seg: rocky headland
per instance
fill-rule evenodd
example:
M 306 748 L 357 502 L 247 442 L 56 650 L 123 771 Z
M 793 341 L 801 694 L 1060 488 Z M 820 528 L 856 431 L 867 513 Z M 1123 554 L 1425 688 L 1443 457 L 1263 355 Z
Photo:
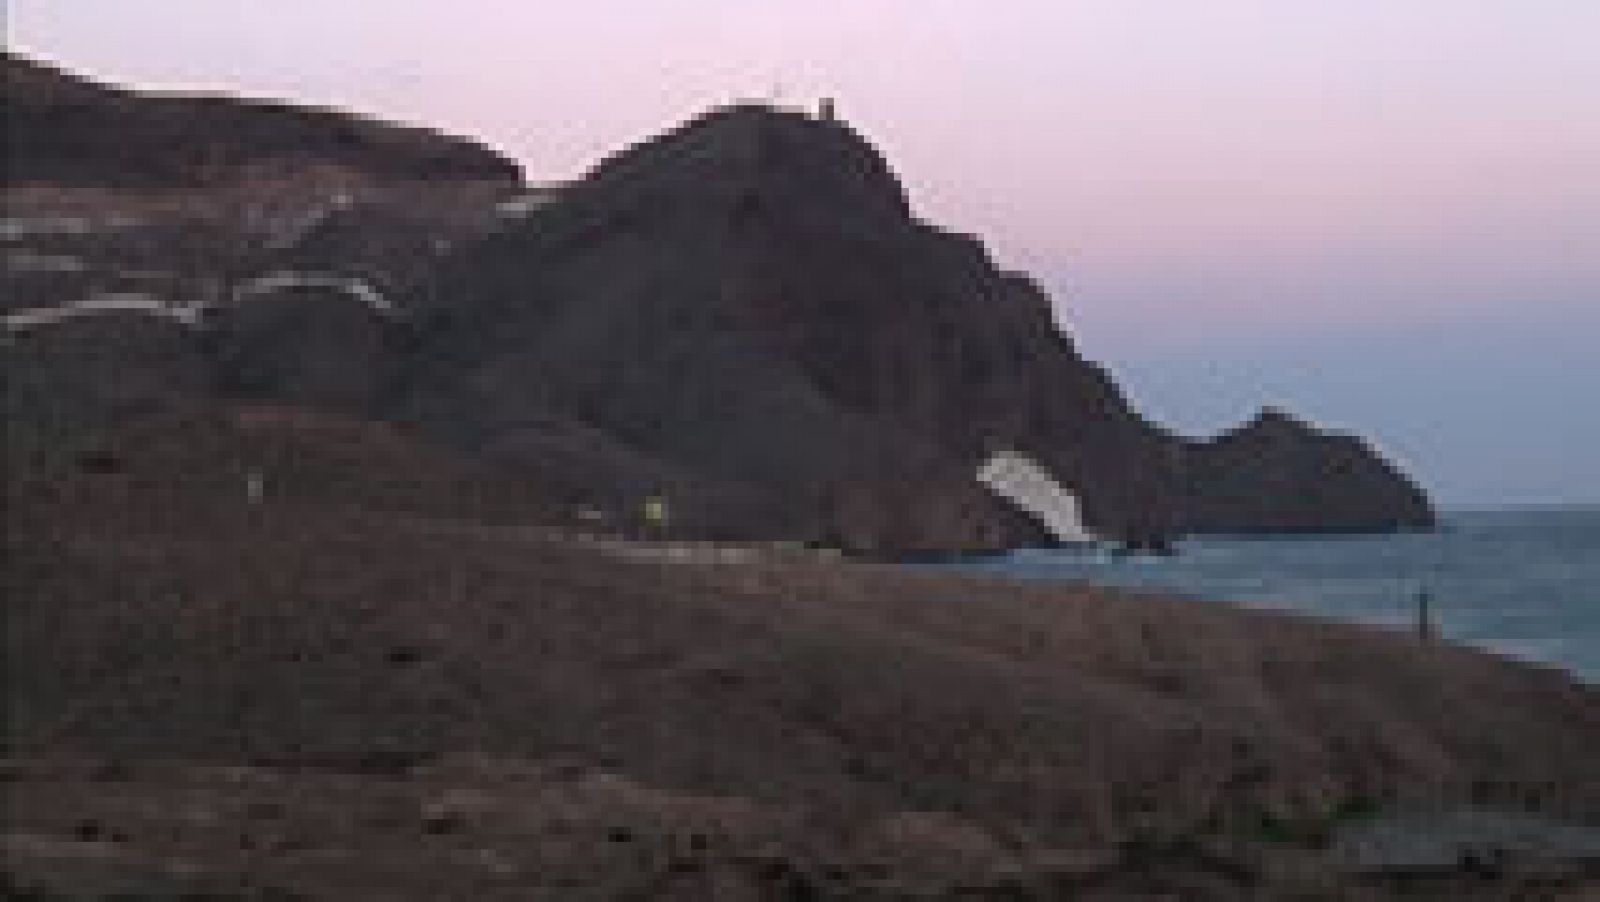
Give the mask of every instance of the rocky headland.
M 1025 276 L 997 268 L 980 242 L 918 219 L 886 160 L 850 126 L 831 118 L 752 104 L 720 109 L 612 155 L 575 183 L 528 187 L 510 162 L 468 141 L 337 113 L 223 99 L 145 95 L 99 86 L 14 56 L 6 58 L 14 183 L 8 190 L 11 366 L 28 370 L 24 383 L 72 384 L 73 409 L 102 413 L 160 407 L 171 393 L 311 405 L 377 420 L 409 422 L 454 452 L 546 474 L 567 501 L 624 516 L 647 493 L 670 497 L 683 535 L 812 541 L 876 555 L 1001 549 L 1046 541 L 1040 527 L 974 482 L 974 471 L 995 448 L 1026 454 L 1080 497 L 1087 526 L 1107 538 L 1135 540 L 1193 532 L 1362 531 L 1429 527 L 1434 516 L 1423 492 L 1363 443 L 1275 414 L 1211 440 L 1184 439 L 1146 420 L 1058 325 L 1048 297 Z M 152 319 L 142 304 L 170 314 L 142 327 L 78 341 L 86 319 Z M 99 204 L 98 218 L 41 214 L 45 191 Z M 83 344 L 133 378 L 83 377 Z M 96 161 L 98 128 L 128 135 L 115 161 Z M 51 392 L 11 408 L 61 407 Z M 50 377 L 51 359 L 74 371 Z M 85 310 L 94 298 L 120 309 Z

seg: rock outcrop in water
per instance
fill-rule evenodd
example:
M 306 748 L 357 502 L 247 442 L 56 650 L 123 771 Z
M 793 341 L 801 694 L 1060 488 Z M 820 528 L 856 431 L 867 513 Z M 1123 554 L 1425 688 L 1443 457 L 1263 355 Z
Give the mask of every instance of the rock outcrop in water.
M 1323 432 L 1277 409 L 1265 408 L 1248 423 L 1208 441 L 1190 443 L 1185 450 L 1189 490 L 1189 517 L 1192 528 L 1214 532 L 1378 532 L 1430 526 L 1434 517 L 1425 494 L 1355 436 Z

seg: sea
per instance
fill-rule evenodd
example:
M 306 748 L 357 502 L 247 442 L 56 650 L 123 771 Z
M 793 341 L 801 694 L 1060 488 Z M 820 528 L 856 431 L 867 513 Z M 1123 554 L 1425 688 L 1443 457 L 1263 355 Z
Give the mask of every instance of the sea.
M 1096 549 L 1020 550 L 1009 555 L 962 562 L 956 566 L 1032 580 L 1058 580 L 1152 589 L 1193 598 L 1198 603 L 1229 601 L 1399 629 L 1415 629 L 1419 593 L 1427 592 L 1433 623 L 1443 637 L 1518 658 L 1563 668 L 1585 683 L 1600 686 L 1600 505 L 1445 512 L 1436 531 L 1363 536 L 1203 537 L 1182 540 L 1175 555 L 1118 557 Z

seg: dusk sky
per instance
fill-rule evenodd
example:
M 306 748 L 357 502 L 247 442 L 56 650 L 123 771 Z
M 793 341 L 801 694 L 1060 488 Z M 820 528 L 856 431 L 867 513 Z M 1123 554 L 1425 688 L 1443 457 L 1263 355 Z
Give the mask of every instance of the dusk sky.
M 229 91 L 343 107 L 476 136 L 521 160 L 531 180 L 572 178 L 603 154 L 716 104 L 751 97 L 810 105 L 823 95 L 890 159 L 925 219 L 984 238 L 1001 264 L 1030 272 L 1053 294 L 1062 320 L 1086 355 L 1107 364 L 1143 412 L 1188 434 L 1212 433 L 1270 403 L 1370 438 L 1448 506 L 1600 501 L 1600 140 L 1600 3 L 1595 0 L 1036 0 L 588 0 L 573 2 L 370 0 L 8 0 L 8 45 L 99 78 L 138 86 Z

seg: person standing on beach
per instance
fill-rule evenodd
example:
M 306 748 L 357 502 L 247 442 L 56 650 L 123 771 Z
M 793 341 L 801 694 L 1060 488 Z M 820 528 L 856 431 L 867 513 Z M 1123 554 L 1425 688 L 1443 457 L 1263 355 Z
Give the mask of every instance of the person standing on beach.
M 1434 638 L 1435 632 L 1431 612 L 1431 594 L 1426 585 L 1419 587 L 1415 597 L 1416 605 L 1416 627 L 1419 640 L 1429 643 Z

